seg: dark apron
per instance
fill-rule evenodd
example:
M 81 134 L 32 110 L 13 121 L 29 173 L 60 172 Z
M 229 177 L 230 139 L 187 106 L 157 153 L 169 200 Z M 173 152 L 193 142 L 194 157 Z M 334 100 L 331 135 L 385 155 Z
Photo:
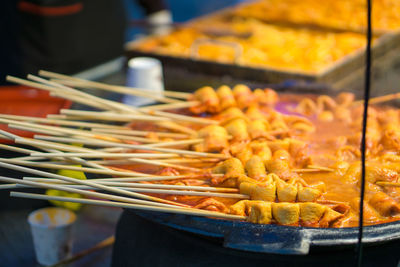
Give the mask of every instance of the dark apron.
M 19 38 L 21 53 L 23 74 L 35 73 L 40 69 L 44 69 L 68 74 L 72 74 L 115 58 L 123 54 L 123 50 L 125 23 L 125 15 L 123 7 L 123 1 L 115 0 L 20 0 L 17 4 L 17 9 L 20 16 L 20 34 Z

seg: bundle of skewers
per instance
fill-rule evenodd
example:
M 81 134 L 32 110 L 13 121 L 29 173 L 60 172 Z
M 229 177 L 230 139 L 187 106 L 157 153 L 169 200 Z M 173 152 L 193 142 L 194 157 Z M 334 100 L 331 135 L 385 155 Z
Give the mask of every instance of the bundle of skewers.
M 21 137 L 6 131 L 0 131 L 0 137 L 31 148 L 1 144 L 0 148 L 21 153 L 27 156 L 12 158 L 0 158 L 0 167 L 7 168 L 36 175 L 19 179 L 8 177 L 0 177 L 0 189 L 31 188 L 54 189 L 82 195 L 86 198 L 79 198 L 17 192 L 9 193 L 14 197 L 61 201 L 201 216 L 233 220 L 246 220 L 256 223 L 271 223 L 327 227 L 338 226 L 351 214 L 351 203 L 330 199 L 324 196 L 327 186 L 322 182 L 310 183 L 301 178 L 304 173 L 335 173 L 343 166 L 322 164 L 310 155 L 316 151 L 310 151 L 306 137 L 315 132 L 315 126 L 307 116 L 313 116 L 323 122 L 342 120 L 350 124 L 348 110 L 357 110 L 357 104 L 352 94 L 343 93 L 335 99 L 323 95 L 315 99 L 303 99 L 298 105 L 286 108 L 290 115 L 275 108 L 280 98 L 273 89 L 256 89 L 253 93 L 246 85 L 237 85 L 232 89 L 224 85 L 215 90 L 210 87 L 202 87 L 192 94 L 166 90 L 162 96 L 149 94 L 138 89 L 100 83 L 40 70 L 40 76 L 28 75 L 28 80 L 7 76 L 8 81 L 48 91 L 52 96 L 61 97 L 98 111 L 62 109 L 59 115 L 50 114 L 45 118 L 0 114 L 0 122 L 10 128 L 35 132 L 34 138 Z M 100 90 L 149 98 L 162 104 L 135 107 L 95 96 L 85 91 Z M 82 180 L 37 169 L 82 171 L 101 177 L 88 180 Z M 348 161 L 350 156 L 357 157 L 357 151 L 339 149 L 335 158 Z M 373 183 L 382 187 L 397 185 L 393 177 L 376 179 Z M 386 145 L 385 150 L 396 150 L 398 143 L 372 139 L 377 143 Z M 375 99 L 376 103 L 398 98 L 396 94 Z M 372 145 L 369 151 L 376 156 L 380 153 L 377 146 Z M 390 212 L 400 208 L 397 203 L 391 203 Z M 346 143 L 350 147 L 351 137 Z

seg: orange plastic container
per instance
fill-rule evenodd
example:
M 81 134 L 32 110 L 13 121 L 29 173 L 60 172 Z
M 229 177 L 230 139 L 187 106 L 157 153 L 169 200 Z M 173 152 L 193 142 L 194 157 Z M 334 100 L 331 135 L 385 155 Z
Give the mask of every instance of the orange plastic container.
M 0 113 L 4 114 L 21 115 L 26 116 L 45 117 L 49 114 L 59 114 L 60 109 L 68 108 L 71 106 L 71 102 L 67 100 L 50 96 L 48 92 L 24 86 L 0 86 Z M 32 137 L 33 133 L 31 132 L 8 128 L 5 124 L 0 124 L 0 129 L 25 137 Z M 0 143 L 11 143 L 11 141 L 3 139 L 0 139 Z

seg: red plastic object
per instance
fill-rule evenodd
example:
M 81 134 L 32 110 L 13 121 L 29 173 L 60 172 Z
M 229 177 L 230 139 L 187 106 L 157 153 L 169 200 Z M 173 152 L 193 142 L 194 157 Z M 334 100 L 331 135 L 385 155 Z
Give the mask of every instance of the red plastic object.
M 59 98 L 51 97 L 48 92 L 24 86 L 0 86 L 0 114 L 6 114 L 41 117 L 45 117 L 49 114 L 59 114 L 60 109 L 68 108 L 71 106 L 71 102 L 67 100 Z M 33 133 L 31 132 L 8 128 L 5 124 L 0 124 L 0 129 L 25 137 L 32 137 Z M 11 141 L 0 139 L 0 143 L 11 143 Z

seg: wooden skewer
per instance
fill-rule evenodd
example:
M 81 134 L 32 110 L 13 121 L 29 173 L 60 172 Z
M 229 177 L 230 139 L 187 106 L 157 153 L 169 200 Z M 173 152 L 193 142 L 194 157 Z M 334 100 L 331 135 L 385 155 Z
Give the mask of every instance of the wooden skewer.
M 158 159 L 159 162 L 173 163 L 184 164 L 196 164 L 213 163 L 217 163 L 221 160 L 213 158 L 208 159 L 202 158 L 172 158 L 170 159 Z M 98 164 L 105 165 L 125 165 L 130 163 L 130 161 L 128 160 L 96 160 L 92 161 L 88 161 Z
M 169 180 L 188 179 L 196 179 L 203 178 L 208 176 L 209 175 L 186 175 L 164 176 L 158 176 L 156 175 L 152 176 L 152 175 L 140 177 L 139 176 L 135 177 L 129 176 L 131 177 L 120 177 L 116 178 L 114 177 L 110 178 L 106 178 L 90 179 L 90 181 L 95 182 L 133 182 L 154 181 L 165 181 Z M 27 177 L 23 177 L 29 180 L 41 182 L 47 182 L 49 178 Z M 223 177 L 223 174 L 210 174 L 209 176 L 212 177 Z M 54 179 L 52 179 L 54 183 L 64 182 L 62 180 Z
M 393 182 L 389 182 L 377 181 L 376 184 L 380 186 L 389 187 L 400 187 L 400 183 Z
M 331 205 L 344 204 L 348 204 L 348 202 L 338 201 L 333 200 L 329 200 L 323 199 L 325 200 L 317 200 L 316 202 L 320 204 L 327 205 Z
M 47 91 L 56 93 L 57 89 L 53 86 L 50 86 L 30 81 L 11 76 L 6 76 L 7 81 L 23 85 Z M 83 102 L 83 104 L 87 105 L 91 105 L 93 107 L 102 109 L 104 108 L 104 104 L 99 106 L 98 101 L 92 101 L 94 102 L 87 101 L 87 98 L 81 98 Z M 60 94 L 63 98 L 67 98 L 68 99 L 69 94 L 63 94 L 65 95 Z M 79 99 L 72 99 L 70 100 L 76 101 Z M 71 95 L 72 97 L 75 95 Z M 102 99 L 100 98 L 99 98 L 97 99 Z
M 188 134 L 174 133 L 169 132 L 151 131 L 144 131 L 128 129 L 118 129 L 98 128 L 94 128 L 90 129 L 94 132 L 109 133 L 114 133 L 124 135 L 144 136 L 148 136 L 150 134 L 154 134 L 159 137 L 173 138 L 184 139 L 189 137 L 189 135 Z
M 205 172 L 203 171 L 205 170 L 192 167 L 190 167 L 174 164 L 169 163 L 161 162 L 154 160 L 143 159 L 135 158 L 128 159 L 133 162 L 147 164 L 152 165 L 165 167 L 169 167 L 180 170 L 184 170 L 192 172 L 197 172 L 195 173 L 201 172 Z
M 46 163 L 28 161 L 12 159 L 0 158 L 0 162 L 9 163 L 27 166 L 37 167 L 42 168 L 62 170 L 69 170 L 80 171 L 90 173 L 109 175 L 122 176 L 127 176 L 131 177 L 140 176 L 147 176 L 151 177 L 152 175 L 127 170 L 126 172 L 109 169 L 105 170 L 106 169 L 99 169 L 83 167 L 65 165 Z
M 144 94 L 138 95 L 139 96 L 152 95 L 148 93 L 143 93 L 143 89 L 129 87 L 109 85 L 97 82 L 95 82 L 70 76 L 52 72 L 43 70 L 39 70 L 39 75 L 44 77 L 70 81 L 83 82 L 89 83 L 89 84 L 101 87 L 106 88 L 114 87 L 125 88 L 131 91 L 134 90 Z M 168 91 L 167 90 L 162 93 L 166 96 L 185 99 L 192 95 L 191 93 Z
M 87 161 L 80 158 L 74 157 L 68 159 L 70 160 L 70 161 L 99 169 L 103 169 L 107 170 L 109 169 L 98 164 L 94 163 L 87 162 Z M 12 146 L 2 145 L 1 147 L 8 150 L 16 151 L 22 153 L 29 154 L 34 153 L 39 151 L 29 150 L 30 149 L 13 148 Z M 9 138 L 14 140 L 15 143 L 18 139 L 21 139 L 16 135 L 12 134 L 2 130 L 0 130 L 0 134 L 1 133 Z M 41 157 L 30 157 L 32 158 L 26 157 L 21 157 L 23 158 L 19 158 L 19 160 L 33 160 L 44 159 Z M 40 145 L 39 147 L 35 141 L 34 144 L 30 144 L 36 147 L 38 147 L 42 149 Z M 61 152 L 58 150 L 52 150 L 49 152 Z
M 175 123 L 173 123 L 168 121 L 165 121 L 157 123 L 158 126 L 174 131 L 184 133 L 190 135 L 195 135 L 196 133 L 196 131 L 188 127 Z
M 215 120 L 208 119 L 195 117 L 184 115 L 177 114 L 163 111 L 159 111 L 145 108 L 147 109 L 142 108 L 141 111 L 149 114 L 154 115 L 160 116 L 171 119 L 175 121 L 181 121 L 194 123 L 199 124 L 207 125 L 214 124 L 218 124 L 219 122 Z
M 197 101 L 187 101 L 185 102 L 174 103 L 166 104 L 154 105 L 150 105 L 139 108 L 138 109 L 140 110 L 144 109 L 161 110 L 166 110 L 179 109 L 186 108 L 194 106 L 199 105 L 199 102 Z
M 96 103 L 111 110 L 119 110 L 134 113 L 138 112 L 133 107 L 117 102 L 101 98 L 75 89 L 55 82 L 51 81 L 29 74 L 27 78 L 53 87 L 54 88 L 50 91 L 55 94 L 61 97 L 71 97 L 77 100 L 84 99 L 91 100 Z M 54 89 L 58 87 L 58 90 Z
M 15 183 L 13 184 L 0 184 L 0 190 L 3 190 L 14 189 L 18 188 L 16 184 Z
M 179 102 L 179 100 L 173 99 L 155 94 L 147 93 L 137 88 L 120 86 L 115 85 L 111 85 L 95 82 L 87 80 L 82 80 L 77 78 L 73 78 L 77 80 L 65 78 L 61 79 L 56 78 L 51 81 L 62 84 L 80 88 L 94 89 L 98 89 L 117 93 L 131 95 L 135 96 L 148 98 L 156 100 L 160 102 L 169 103 L 174 103 Z M 39 75 L 50 78 L 54 78 L 56 77 L 50 77 L 51 75 L 42 75 L 48 73 L 40 70 Z
M 157 147 L 153 147 L 146 145 L 122 144 L 124 143 L 113 142 L 101 140 L 95 140 L 79 140 L 81 141 L 75 140 L 78 142 L 83 144 L 100 146 L 109 147 L 121 147 L 140 150 L 153 151 L 183 155 L 198 157 L 199 157 L 225 159 L 228 157 L 226 155 L 213 153 L 200 152 L 185 150 L 166 148 Z
M 106 201 L 75 198 L 65 197 L 49 196 L 40 194 L 36 194 L 15 192 L 11 192 L 9 196 L 16 197 L 29 198 L 33 199 L 50 200 L 55 200 L 60 201 L 80 203 L 85 204 L 107 206 L 112 207 L 116 207 L 141 210 L 162 212 L 182 214 L 198 216 L 204 216 L 211 217 L 228 219 L 233 220 L 244 220 L 248 217 L 243 216 L 226 214 L 222 213 L 201 210 L 189 209 L 166 208 L 160 207 L 149 206 L 121 203 Z
M 335 171 L 334 169 L 327 167 L 315 165 L 308 165 L 307 168 L 317 169 L 323 171 L 331 172 Z
M 197 186 L 177 185 L 163 184 L 143 183 L 111 181 L 97 181 L 97 179 L 91 179 L 90 181 L 111 186 L 127 187 L 138 188 L 145 188 L 162 189 L 185 190 L 204 191 L 215 192 L 234 193 L 238 193 L 238 189 L 234 188 L 211 187 L 209 186 Z M 71 185 L 73 184 L 59 180 L 47 178 L 39 178 L 23 177 L 24 180 L 47 183 L 66 184 Z
M 200 191 L 175 190 L 167 189 L 162 189 L 142 188 L 132 187 L 112 186 L 111 188 L 132 192 L 136 192 L 156 194 L 160 194 L 183 195 L 193 196 L 214 197 L 227 198 L 240 199 L 249 199 L 248 195 L 233 193 L 206 192 Z M 78 189 L 85 190 L 91 190 L 100 191 L 103 189 L 95 188 L 90 186 L 76 185 L 63 184 L 63 187 Z M 36 188 L 36 186 L 17 185 L 17 187 L 32 188 Z
M 204 141 L 204 139 L 198 138 L 197 139 L 181 140 L 179 141 L 163 142 L 151 144 L 147 144 L 146 146 L 151 147 L 172 147 L 185 145 L 189 145 L 196 144 L 200 143 Z
M 130 127 L 112 125 L 108 124 L 94 123 L 78 121 L 63 120 L 43 118 L 39 117 L 35 117 L 15 115 L 4 114 L 0 114 L 0 118 L 12 119 L 15 120 L 33 122 L 39 122 L 47 124 L 59 125 L 72 126 L 82 127 L 89 128 L 94 128 L 103 129 L 106 133 L 108 129 L 109 130 L 116 133 L 119 131 L 123 132 L 128 131 L 130 131 L 129 128 Z
M 8 81 L 23 85 L 34 87 L 40 89 L 46 90 L 54 93 L 58 92 L 60 97 L 68 98 L 68 96 L 74 96 L 79 95 L 83 97 L 94 100 L 93 103 L 106 103 L 120 109 L 120 110 L 127 111 L 131 113 L 137 113 L 136 109 L 130 106 L 116 102 L 96 97 L 76 90 L 72 88 L 68 88 L 69 94 L 62 91 L 60 93 L 60 89 L 53 86 L 47 86 L 42 84 L 29 81 L 15 77 L 11 76 L 7 76 L 6 79 Z M 176 115 L 171 113 L 166 112 L 164 117 L 169 117 L 176 120 L 178 119 L 183 120 L 185 119 L 193 122 L 202 123 L 207 123 L 205 119 L 197 118 L 193 118 L 189 116 L 180 115 Z M 176 129 L 181 128 L 181 129 L 186 128 L 178 126 L 175 122 L 170 122 L 169 127 L 175 126 Z M 154 112 L 150 110 L 145 112 L 149 112 L 150 114 Z M 47 84 L 49 81 L 42 79 Z M 42 78 L 37 77 L 34 79 L 40 79 Z M 209 119 L 208 125 L 211 121 Z M 158 112 L 160 111 L 153 111 Z
M 172 119 L 161 117 L 151 116 L 147 115 L 129 114 L 124 114 L 108 112 L 87 111 L 83 110 L 78 110 L 62 109 L 61 108 L 60 113 L 66 115 L 75 115 L 89 118 L 93 119 L 94 118 L 105 121 L 108 120 L 113 121 L 130 122 L 134 120 L 139 121 L 149 121 L 153 122 L 164 121 L 169 121 Z
M 112 236 L 105 239 L 98 243 L 94 246 L 88 249 L 82 251 L 72 256 L 62 260 L 58 262 L 54 265 L 51 267 L 64 266 L 67 264 L 73 262 L 95 251 L 103 249 L 108 247 L 109 246 L 113 245 L 115 241 L 115 237 L 113 236 Z
M 110 192 L 118 194 L 125 195 L 131 197 L 143 199 L 156 202 L 160 202 L 157 204 L 163 204 L 183 206 L 186 207 L 187 205 L 182 204 L 167 200 L 142 194 L 114 188 L 100 184 L 91 182 L 88 180 L 81 180 L 61 175 L 55 174 L 33 169 L 3 162 L 0 162 L 0 166 L 6 168 L 33 174 L 62 180 L 73 183 L 90 186 Z M 40 184 L 28 181 L 24 181 L 16 179 L 9 180 L 4 180 L 4 176 L 0 180 L 0 182 L 3 178 L 3 182 L 17 183 L 19 184 L 34 185 Z M 58 185 L 51 185 L 56 189 L 54 186 L 60 186 Z M 62 190 L 67 191 L 64 189 L 58 189 Z M 29 182 L 31 184 L 25 184 Z M 78 191 L 74 193 L 79 193 Z
M 400 98 L 400 93 L 393 93 L 395 94 L 390 94 L 382 96 L 371 98 L 369 101 L 370 104 L 375 104 L 389 101 L 393 100 L 398 99 Z M 354 101 L 352 104 L 353 106 L 364 103 L 363 102 L 363 100 L 357 100 L 359 101 Z
M 0 176 L 0 181 L 14 183 L 18 185 L 23 185 L 29 187 L 39 188 L 54 189 L 68 192 L 73 193 L 77 193 L 86 196 L 123 202 L 127 203 L 140 204 L 152 206 L 167 207 L 175 207 L 174 205 L 166 204 L 150 201 L 118 196 L 107 194 L 89 191 L 84 190 L 75 188 L 68 187 L 60 184 L 50 184 L 40 183 L 12 178 Z M 176 208 L 181 208 L 180 206 Z
M 39 152 L 35 151 L 37 152 L 31 153 L 32 156 L 39 157 L 49 158 L 60 157 L 71 157 L 94 158 L 130 158 L 134 159 L 143 158 L 169 158 L 176 157 L 176 154 L 171 154 L 151 153 L 102 153 L 98 152 L 94 153 L 93 152 L 87 153 L 88 152 L 83 153 L 79 153 L 71 152 L 65 153 L 61 152 L 57 153 L 43 153 Z
M 0 118 L 0 123 L 8 123 L 9 128 L 13 128 L 30 131 L 42 133 L 50 135 L 56 135 L 60 136 L 69 135 L 75 135 L 87 137 L 104 140 L 110 140 L 120 142 L 120 139 L 125 139 L 125 140 L 141 142 L 146 143 L 153 143 L 158 141 L 148 138 L 129 136 L 103 133 L 105 134 L 97 134 L 90 131 L 74 129 L 62 127 L 37 124 L 28 122 L 14 121 L 7 119 Z

